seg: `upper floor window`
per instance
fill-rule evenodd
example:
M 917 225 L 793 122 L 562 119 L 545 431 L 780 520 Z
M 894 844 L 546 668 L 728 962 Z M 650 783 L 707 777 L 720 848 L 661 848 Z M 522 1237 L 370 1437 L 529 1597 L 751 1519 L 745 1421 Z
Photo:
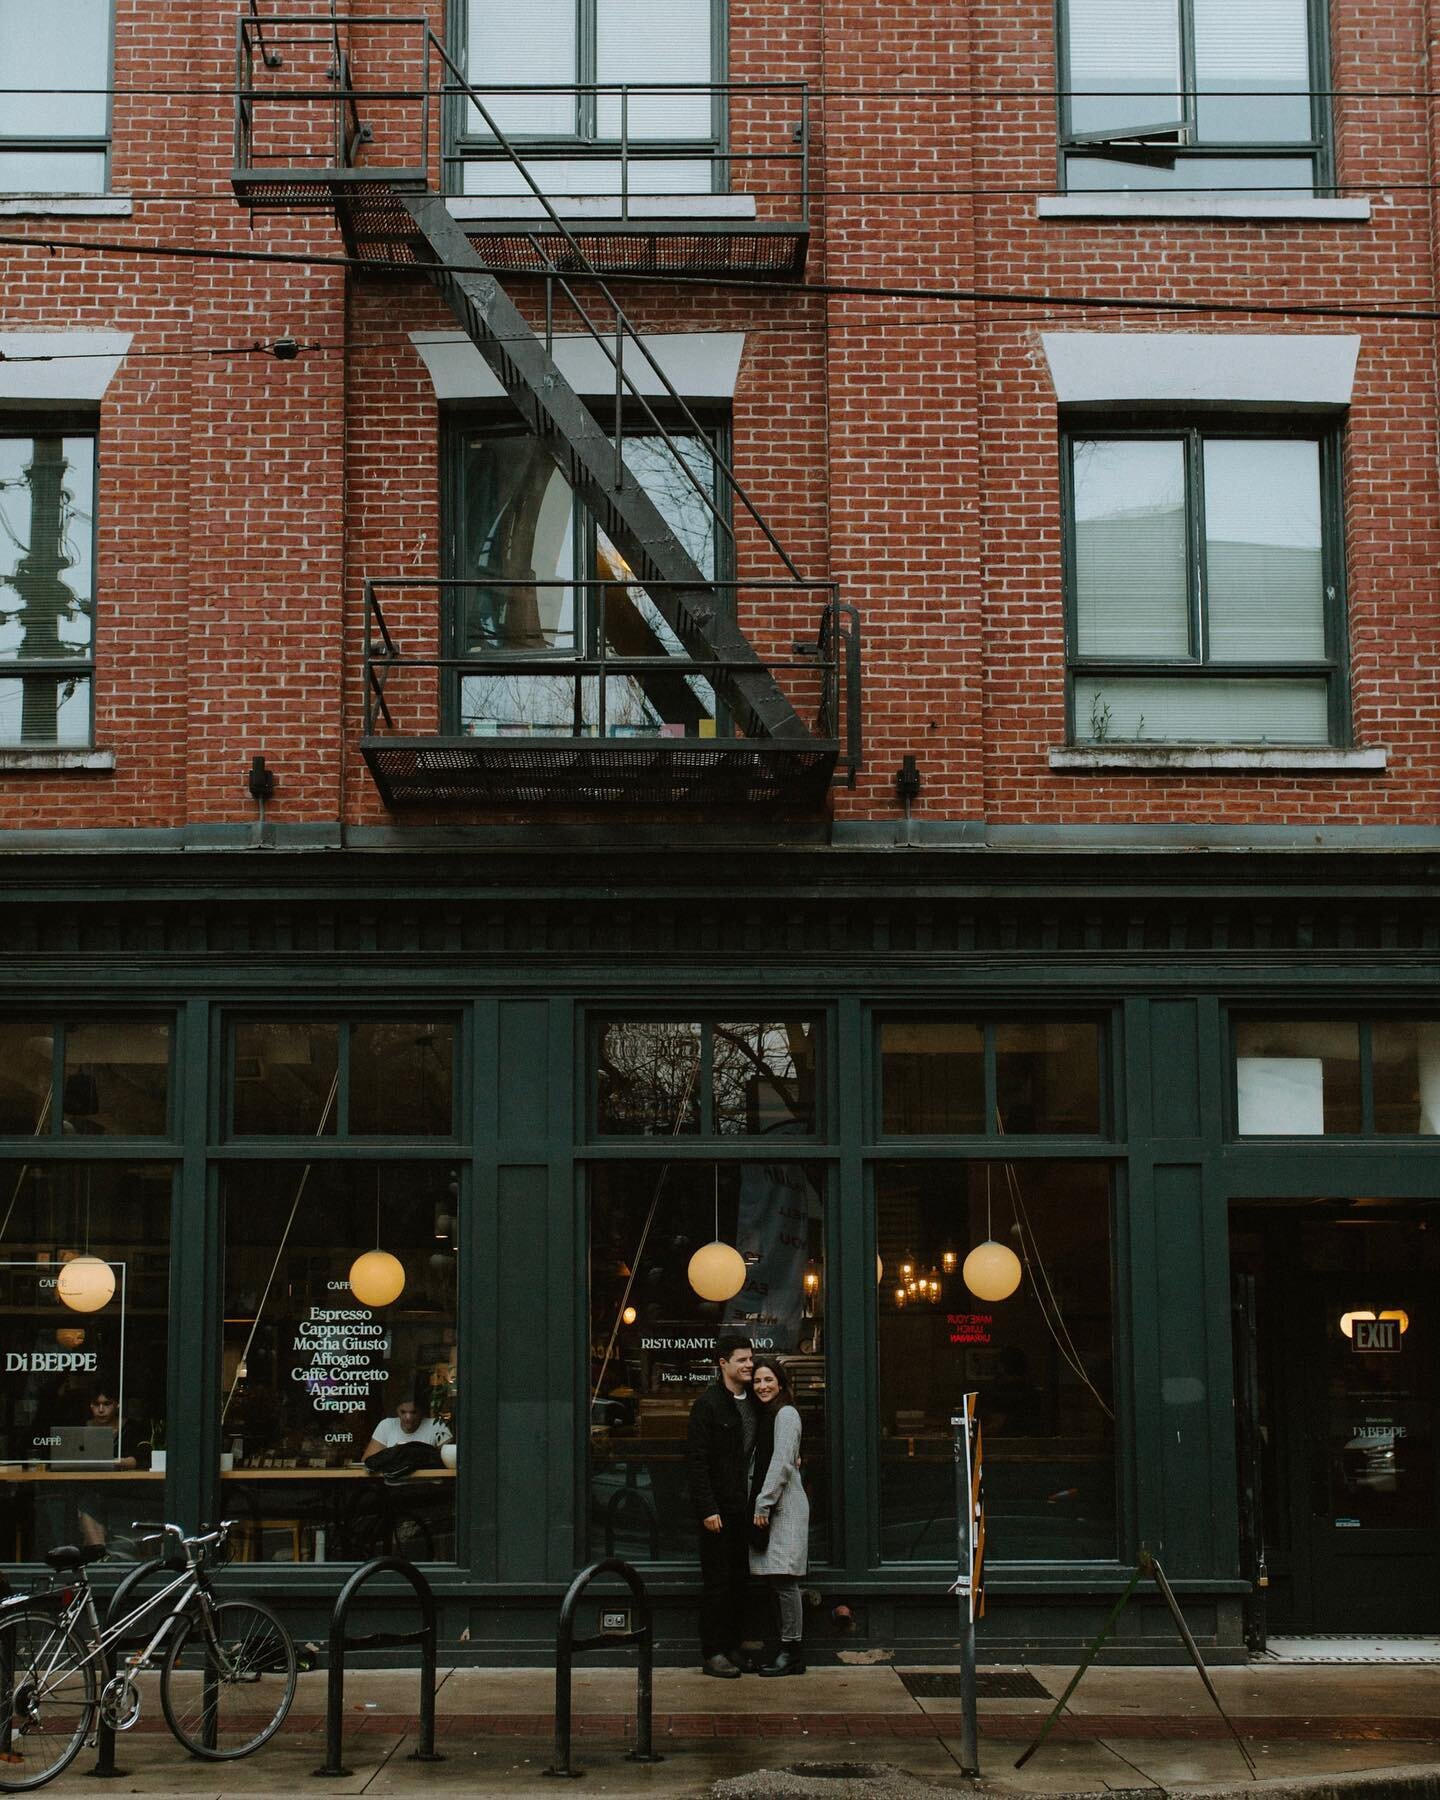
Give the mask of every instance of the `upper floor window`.
M 718 34 L 721 0 L 493 0 L 468 0 L 463 19 L 466 76 L 506 139 L 524 145 L 531 172 L 546 192 L 568 195 L 614 195 L 622 188 L 619 148 L 625 149 L 624 185 L 631 195 L 709 192 L 722 164 L 680 151 L 711 150 L 723 135 L 723 101 L 714 84 L 723 53 Z M 458 135 L 465 193 L 525 195 L 529 191 L 509 160 L 495 154 L 495 140 L 478 111 L 467 104 L 460 112 Z
M 1236 1125 L 1239 1136 L 1377 1135 L 1382 1136 L 1434 1136 L 1440 1133 L 1440 1022 L 1433 1018 L 1351 1019 L 1239 1018 L 1233 1027 L 1236 1091 Z
M 1336 433 L 1253 431 L 1236 422 L 1219 429 L 1148 427 L 1127 432 L 1073 430 L 1065 442 L 1072 740 L 1081 743 L 1121 742 L 1319 745 L 1344 742 L 1347 722 L 1342 674 L 1344 638 Z
M 0 431 L 0 745 L 83 746 L 92 742 L 93 619 L 94 614 L 96 443 L 93 433 Z
M 986 1021 L 945 1016 L 883 1019 L 879 1027 L 882 1134 L 1013 1136 L 1030 1134 L 1099 1135 L 1109 1126 L 1102 1035 L 1098 1020 L 1038 1018 Z
M 0 0 L 0 68 L 4 91 L 0 93 L 0 193 L 51 196 L 102 193 L 107 189 L 110 118 L 111 0 L 50 0 L 39 10 L 28 0 Z
M 452 460 L 455 485 L 454 573 L 463 584 L 452 591 L 449 655 L 474 665 L 458 672 L 446 701 L 455 733 L 465 736 L 715 737 L 726 728 L 713 686 L 703 675 L 632 667 L 647 658 L 683 658 L 683 647 L 604 530 L 582 505 L 544 446 L 522 427 L 487 423 L 457 431 Z M 716 518 L 723 499 L 711 447 L 724 454 L 722 427 L 669 432 L 670 444 L 648 424 L 638 421 L 623 433 L 626 472 L 640 483 L 691 558 L 706 576 L 725 576 Z M 601 676 L 596 659 L 620 665 Z
M 1326 179 L 1323 59 L 1320 0 L 1267 0 L 1260 6 L 1241 0 L 1061 0 L 1062 134 L 1066 185 L 1071 191 L 1120 189 L 1312 191 Z

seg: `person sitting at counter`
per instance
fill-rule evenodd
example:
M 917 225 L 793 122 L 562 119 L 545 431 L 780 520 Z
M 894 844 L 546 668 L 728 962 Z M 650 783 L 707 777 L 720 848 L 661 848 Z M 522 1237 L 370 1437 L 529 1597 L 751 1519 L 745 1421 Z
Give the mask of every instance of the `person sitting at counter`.
M 453 1441 L 453 1435 L 445 1423 L 426 1414 L 418 1402 L 410 1398 L 400 1402 L 394 1415 L 380 1420 L 362 1455 L 365 1461 L 385 1450 L 408 1445 L 426 1445 L 439 1448 Z
M 134 1497 L 123 1487 L 115 1493 L 103 1492 L 98 1487 L 82 1492 L 76 1501 L 79 1541 L 86 1545 L 106 1544 L 134 1513 Z M 102 1385 L 93 1392 L 88 1402 L 87 1425 L 106 1429 L 113 1434 L 115 1456 L 109 1467 L 118 1470 L 137 1470 L 141 1465 L 140 1444 L 135 1426 L 121 1425 L 116 1397 Z

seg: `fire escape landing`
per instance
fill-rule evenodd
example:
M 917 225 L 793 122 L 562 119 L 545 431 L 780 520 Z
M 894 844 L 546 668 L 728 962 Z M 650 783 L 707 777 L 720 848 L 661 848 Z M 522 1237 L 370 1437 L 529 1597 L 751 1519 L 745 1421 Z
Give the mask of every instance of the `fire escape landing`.
M 828 583 L 806 583 L 733 472 L 712 445 L 714 485 L 699 478 L 676 440 L 701 441 L 704 432 L 604 283 L 604 276 L 424 21 L 260 13 L 256 3 L 239 24 L 235 193 L 251 209 L 333 210 L 351 256 L 427 275 L 487 364 L 518 414 L 594 521 L 611 561 L 597 578 L 514 581 L 481 569 L 458 581 L 367 581 L 364 754 L 387 805 L 700 801 L 817 805 L 842 766 L 851 783 L 859 763 L 858 621 Z M 528 254 L 544 281 L 547 331 L 537 335 L 429 177 L 432 105 L 472 109 L 524 188 L 539 224 L 527 233 Z M 734 516 L 743 512 L 784 571 L 784 580 L 725 581 L 700 566 L 624 457 L 626 418 L 637 413 L 669 458 L 669 478 L 704 508 L 733 555 Z M 614 421 L 603 426 L 556 366 L 549 328 L 557 295 L 614 367 Z M 420 90 L 357 87 L 350 58 L 382 54 L 397 29 L 419 34 Z M 819 623 L 815 635 L 762 660 L 736 620 L 742 615 L 789 621 L 801 605 Z M 569 620 L 566 632 L 540 628 L 541 613 Z M 527 629 L 491 629 L 495 619 L 528 619 Z M 667 401 L 663 420 L 646 394 L 660 389 Z M 456 616 L 481 623 L 457 634 Z

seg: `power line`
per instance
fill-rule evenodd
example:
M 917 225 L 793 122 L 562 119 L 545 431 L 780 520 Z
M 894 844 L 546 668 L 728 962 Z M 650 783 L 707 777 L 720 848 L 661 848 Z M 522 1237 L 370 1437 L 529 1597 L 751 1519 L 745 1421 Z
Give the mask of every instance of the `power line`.
M 602 279 L 608 286 L 689 288 L 770 295 L 916 301 L 960 305 L 1010 306 L 1064 310 L 1138 311 L 1152 314 L 1298 317 L 1423 323 L 1440 321 L 1440 309 L 1429 307 L 1365 306 L 1294 301 L 1192 299 L 930 286 L 922 284 L 881 284 L 768 280 L 752 277 L 649 272 L 636 274 L 562 271 L 563 279 L 575 285 Z M 44 249 L 54 256 L 64 251 L 284 266 L 330 267 L 396 275 L 396 264 L 332 253 L 261 251 L 2 233 L 0 245 Z M 417 282 L 432 273 L 472 274 L 491 272 L 465 264 L 413 264 Z M 544 279 L 539 275 L 514 279 Z
M 1440 89 L 1379 87 L 1261 88 L 1214 90 L 1173 86 L 1148 89 L 1129 88 L 980 85 L 854 87 L 807 83 L 799 76 L 792 81 L 693 83 L 518 83 L 490 86 L 466 84 L 482 98 L 520 98 L 596 92 L 602 95 L 626 87 L 643 98 L 647 87 L 660 96 L 688 91 L 715 90 L 742 95 L 807 90 L 810 99 L 852 100 L 949 98 L 953 99 L 1176 98 L 1192 95 L 1202 99 L 1299 99 L 1430 100 L 1440 98 Z M 190 86 L 0 86 L 0 95 L 128 98 L 236 98 L 235 84 L 202 84 Z M 467 88 L 457 85 L 437 87 L 409 86 L 394 88 L 315 88 L 311 94 L 287 88 L 273 96 L 254 86 L 243 90 L 251 99 L 271 103 L 333 102 L 336 98 L 392 102 L 463 98 Z

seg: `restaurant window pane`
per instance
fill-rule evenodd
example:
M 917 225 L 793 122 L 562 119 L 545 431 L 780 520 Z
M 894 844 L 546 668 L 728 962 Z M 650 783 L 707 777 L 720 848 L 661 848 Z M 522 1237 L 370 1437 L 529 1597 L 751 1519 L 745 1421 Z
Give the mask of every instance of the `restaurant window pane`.
M 0 1394 L 0 1537 L 6 1561 L 31 1562 L 56 1544 L 106 1545 L 113 1559 L 132 1563 L 143 1554 L 130 1527 L 136 1518 L 159 1516 L 163 1509 L 170 1245 L 171 1171 L 161 1164 L 0 1164 L 0 1306 L 6 1318 L 5 1369 Z
M 696 1524 L 685 1477 L 685 1444 L 690 1405 L 716 1372 L 713 1343 L 721 1331 L 740 1331 L 783 1360 L 802 1417 L 804 1482 L 811 1505 L 811 1563 L 827 1555 L 830 1524 L 826 1449 L 824 1213 L 820 1174 L 792 1163 L 648 1163 L 604 1164 L 591 1171 L 590 1240 L 590 1450 L 588 1530 L 590 1552 L 642 1560 L 696 1557 Z M 687 1279 L 690 1258 L 717 1235 L 737 1249 L 747 1264 L 746 1284 L 728 1301 L 702 1301 Z
M 86 1024 L 66 1024 L 64 1052 L 63 1128 L 66 1134 L 163 1136 L 166 1132 L 170 1039 L 169 1026 L 163 1022 L 120 1020 Z
M 997 1025 L 995 1035 L 997 1128 L 1004 1133 L 1049 1133 L 1098 1134 L 1101 1125 L 1100 1088 L 1100 1036 L 1097 1024 L 1040 1021 Z
M 339 1028 L 336 1024 L 280 1021 L 255 1021 L 236 1024 L 234 1040 L 234 1131 L 238 1134 L 285 1135 L 335 1135 L 337 1127 Z
M 599 1132 L 632 1135 L 671 1135 L 699 1133 L 701 1118 L 701 1059 L 702 1027 L 697 1023 L 629 1021 L 608 1023 L 601 1028 L 597 1074 L 597 1123 Z
M 985 1128 L 983 1028 L 974 1023 L 938 1020 L 884 1022 L 881 1027 L 883 1126 L 885 1134 L 945 1134 L 982 1132 Z
M 878 1315 L 882 1559 L 954 1561 L 954 1470 L 950 1421 L 966 1391 L 977 1391 L 986 1452 L 987 1558 L 995 1562 L 1113 1557 L 1117 1550 L 1112 1328 L 1110 1171 L 1097 1163 L 1030 1161 L 1025 1163 L 897 1165 L 877 1171 Z M 1024 1260 L 1019 1288 L 1003 1302 L 981 1302 L 966 1289 L 961 1273 L 967 1253 L 991 1234 Z
M 1372 1027 L 1372 1070 L 1375 1131 L 1382 1134 L 1435 1135 L 1440 1132 L 1440 1021 L 1377 1021 Z
M 47 1135 L 52 1129 L 54 1066 L 54 1029 L 45 1021 L 11 1020 L 0 1022 L 0 1135 Z
M 713 1097 L 715 1130 L 721 1134 L 758 1135 L 775 1132 L 809 1132 L 815 1130 L 816 1028 L 813 1020 L 799 1020 L 784 1024 L 717 1023 L 713 1029 Z
M 1236 1025 L 1237 1126 L 1240 1135 L 1290 1135 L 1355 1134 L 1361 1130 L 1361 1092 L 1358 1024 L 1347 1021 L 1280 1021 L 1240 1020 Z
M 358 1560 L 392 1552 L 418 1560 L 454 1559 L 453 1438 L 457 1364 L 455 1176 L 442 1164 L 261 1164 L 225 1171 L 224 1353 L 219 1411 L 223 1512 L 240 1521 L 234 1541 L 239 1560 L 278 1562 Z M 391 1483 L 366 1469 L 363 1458 L 389 1440 L 427 1446 L 439 1463 Z M 404 1284 L 393 1298 L 351 1289 L 352 1264 L 376 1248 L 398 1260 Z
M 356 1023 L 351 1030 L 348 1130 L 353 1135 L 427 1136 L 452 1132 L 454 1026 L 450 1023 L 383 1022 Z

